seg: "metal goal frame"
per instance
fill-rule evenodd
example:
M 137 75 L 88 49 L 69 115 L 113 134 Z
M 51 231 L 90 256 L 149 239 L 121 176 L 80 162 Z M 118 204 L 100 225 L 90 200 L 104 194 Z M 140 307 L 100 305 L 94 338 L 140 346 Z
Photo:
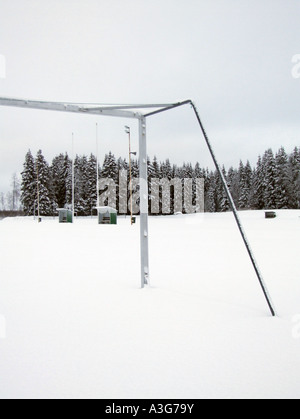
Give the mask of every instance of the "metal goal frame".
M 147 142 L 146 119 L 152 116 L 183 106 L 187 105 L 191 106 L 193 110 L 214 163 L 221 180 L 230 204 L 236 222 L 252 264 L 266 300 L 272 316 L 276 316 L 276 312 L 265 283 L 251 249 L 227 183 L 205 130 L 196 107 L 192 100 L 188 100 L 181 102 L 162 104 L 109 105 L 81 104 L 76 103 L 52 102 L 19 99 L 6 97 L 0 97 L 0 106 L 34 109 L 64 112 L 113 117 L 129 118 L 138 120 L 139 126 L 139 160 L 140 182 L 140 255 L 141 289 L 149 284 L 149 254 L 148 239 L 149 235 L 148 224 L 148 187 L 147 164 Z

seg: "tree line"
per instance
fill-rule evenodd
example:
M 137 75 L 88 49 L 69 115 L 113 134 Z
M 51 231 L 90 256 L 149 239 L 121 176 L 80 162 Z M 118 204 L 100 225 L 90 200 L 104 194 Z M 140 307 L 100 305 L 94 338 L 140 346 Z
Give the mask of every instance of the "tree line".
M 230 189 L 233 198 L 238 209 L 300 209 L 300 148 L 295 148 L 291 154 L 287 154 L 283 146 L 275 153 L 270 149 L 258 158 L 256 166 L 252 168 L 248 160 L 245 164 L 241 161 L 238 168 L 222 169 Z M 30 149 L 25 157 L 24 168 L 21 174 L 21 202 L 25 215 L 32 215 L 37 213 L 38 197 L 40 214 L 46 216 L 57 215 L 57 208 L 71 208 L 72 200 L 72 161 L 67 153 L 57 155 L 49 165 L 40 149 L 34 159 Z M 161 162 L 155 156 L 152 160 L 148 157 L 149 202 L 149 211 L 151 215 L 151 184 L 163 180 L 181 179 L 183 184 L 185 179 L 193 179 L 194 183 L 197 178 L 204 178 L 205 206 L 205 212 L 224 212 L 230 209 L 229 202 L 217 172 L 202 168 L 199 163 L 194 164 L 186 163 L 180 166 L 171 163 L 169 159 Z M 74 161 L 74 195 L 75 211 L 78 215 L 85 216 L 91 215 L 97 203 L 97 160 L 94 154 L 77 156 Z M 127 176 L 125 182 L 129 183 L 129 165 L 125 158 L 117 158 L 109 151 L 102 164 L 98 168 L 100 179 L 111 178 L 118 189 L 121 180 L 120 176 Z M 139 178 L 139 169 L 138 160 L 132 159 L 131 165 L 133 178 Z M 174 187 L 170 181 L 170 188 L 168 192 L 171 200 L 170 208 L 172 213 L 174 209 Z M 159 213 L 162 213 L 162 203 L 165 190 L 161 187 Z M 192 196 L 195 201 L 195 189 L 193 185 Z M 127 196 L 129 201 L 129 185 Z M 117 198 L 116 206 L 119 211 Z

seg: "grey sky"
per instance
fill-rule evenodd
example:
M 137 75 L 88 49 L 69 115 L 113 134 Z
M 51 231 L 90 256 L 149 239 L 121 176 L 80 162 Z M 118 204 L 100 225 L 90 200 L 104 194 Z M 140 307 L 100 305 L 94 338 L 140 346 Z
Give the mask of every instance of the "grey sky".
M 6 57 L 6 79 L 0 78 L 0 95 L 42 100 L 108 103 L 162 103 L 191 99 L 195 101 L 220 162 L 228 166 L 237 166 L 240 158 L 254 163 L 259 155 L 269 147 L 276 149 L 284 145 L 288 151 L 300 143 L 300 129 L 299 106 L 300 78 L 292 77 L 292 57 L 300 53 L 300 0 L 50 0 L 0 0 L 0 54 Z M 88 154 L 95 151 L 95 122 L 99 123 L 101 159 L 110 149 L 117 155 L 127 156 L 127 138 L 123 129 L 126 120 L 17 109 L 0 108 L 0 191 L 8 191 L 11 173 L 21 170 L 25 154 L 30 147 L 34 155 L 40 147 L 49 163 L 54 155 L 66 151 L 71 152 L 71 134 L 75 134 L 76 152 Z M 187 107 L 151 118 L 148 125 L 149 154 L 177 162 L 190 161 L 212 166 L 191 110 Z M 133 131 L 133 148 L 137 145 L 136 124 L 129 121 Z

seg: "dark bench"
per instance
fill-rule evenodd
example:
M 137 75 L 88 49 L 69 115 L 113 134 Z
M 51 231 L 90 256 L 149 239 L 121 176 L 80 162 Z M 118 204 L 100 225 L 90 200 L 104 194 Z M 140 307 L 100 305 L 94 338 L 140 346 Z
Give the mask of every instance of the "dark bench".
M 276 212 L 272 211 L 266 211 L 265 214 L 265 218 L 267 219 L 276 218 Z

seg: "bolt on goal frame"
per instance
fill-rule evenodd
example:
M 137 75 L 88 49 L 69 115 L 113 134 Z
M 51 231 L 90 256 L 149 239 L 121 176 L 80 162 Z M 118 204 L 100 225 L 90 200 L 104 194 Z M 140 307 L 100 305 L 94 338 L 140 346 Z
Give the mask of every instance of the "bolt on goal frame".
M 139 160 L 140 182 L 140 236 L 141 288 L 149 284 L 149 258 L 148 235 L 148 195 L 147 152 L 146 119 L 157 114 L 171 110 L 181 106 L 190 105 L 195 114 L 203 136 L 223 185 L 225 191 L 230 203 L 233 214 L 247 251 L 266 300 L 272 316 L 276 316 L 276 312 L 265 283 L 251 249 L 243 227 L 230 191 L 209 139 L 207 135 L 194 102 L 192 100 L 188 100 L 181 102 L 165 104 L 146 104 L 124 105 L 106 105 L 84 104 L 61 102 L 52 102 L 27 100 L 5 97 L 0 97 L 0 106 L 25 108 L 74 113 L 103 116 L 127 118 L 138 120 L 139 126 Z

